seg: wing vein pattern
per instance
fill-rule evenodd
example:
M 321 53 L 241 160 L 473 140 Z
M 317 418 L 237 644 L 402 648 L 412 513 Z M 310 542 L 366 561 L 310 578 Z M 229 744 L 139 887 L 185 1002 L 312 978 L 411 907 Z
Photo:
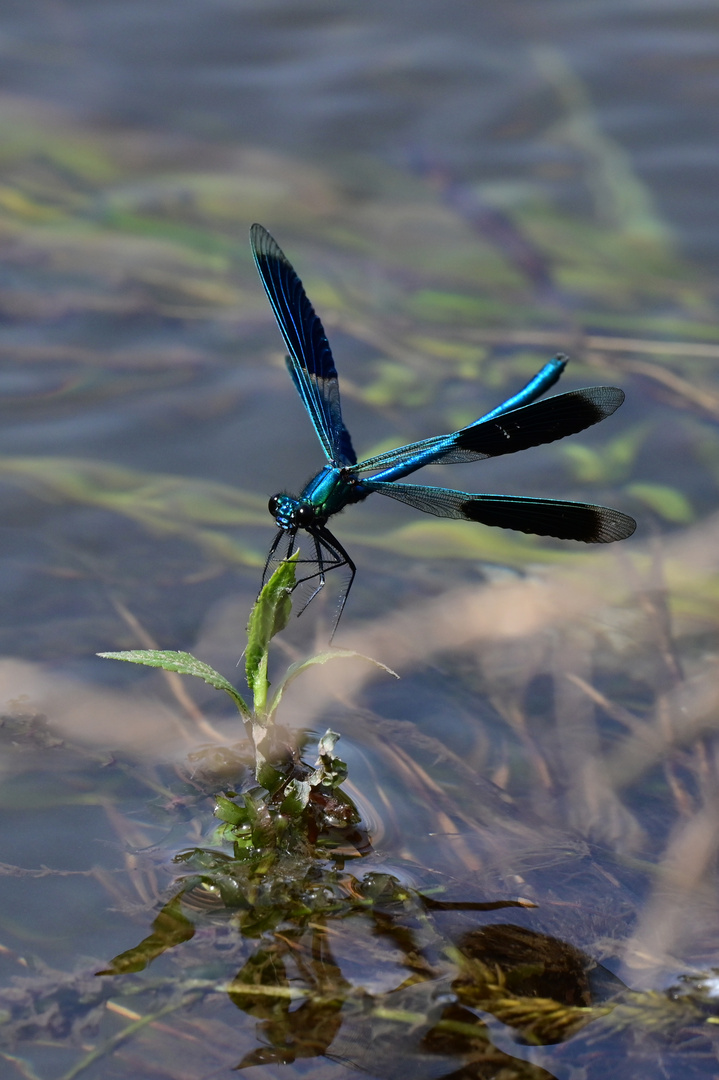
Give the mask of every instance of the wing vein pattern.
M 356 459 L 350 436 L 342 420 L 337 372 L 324 329 L 305 292 L 301 281 L 279 246 L 262 226 L 254 224 L 250 233 L 252 250 L 256 265 L 289 354 L 288 369 L 314 426 L 328 460 L 341 465 L 355 465 Z
M 439 517 L 461 519 L 532 534 L 582 541 L 588 543 L 609 543 L 632 535 L 636 526 L 634 519 L 613 508 L 579 502 L 526 497 L 470 493 L 429 486 L 367 480 L 362 483 L 371 490 L 396 499 L 421 511 Z
M 448 435 L 429 438 L 369 458 L 354 466 L 350 471 L 358 475 L 381 470 L 375 478 L 385 480 L 398 479 L 427 464 L 448 464 L 495 457 L 552 442 L 585 429 L 612 414 L 624 400 L 624 392 L 617 387 L 599 386 L 569 392 L 531 403 L 487 420 L 480 420 Z

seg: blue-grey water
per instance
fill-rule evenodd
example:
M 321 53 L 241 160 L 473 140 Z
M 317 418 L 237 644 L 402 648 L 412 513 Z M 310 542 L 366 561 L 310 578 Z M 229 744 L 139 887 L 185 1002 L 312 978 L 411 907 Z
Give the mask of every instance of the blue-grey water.
M 144 937 L 172 876 L 171 854 L 209 837 L 208 807 L 176 826 L 150 802 L 167 795 L 171 766 L 205 742 L 239 740 L 237 725 L 207 687 L 186 685 L 213 728 L 203 727 L 158 676 L 95 658 L 97 651 L 155 645 L 194 651 L 233 679 L 273 527 L 265 503 L 273 491 L 298 489 L 321 465 L 321 452 L 282 364 L 280 339 L 250 259 L 246 230 L 260 219 L 288 252 L 324 320 L 340 372 L 345 415 L 360 454 L 458 427 L 496 405 L 559 349 L 573 354 L 565 387 L 617 382 L 628 400 L 612 420 L 561 446 L 432 474 L 431 483 L 615 504 L 638 518 L 637 535 L 619 551 L 595 553 L 423 517 L 379 496 L 336 520 L 359 571 L 337 641 L 397 668 L 402 680 L 331 664 L 286 702 L 288 724 L 337 729 L 376 842 L 375 865 L 418 885 L 445 875 L 460 886 L 544 898 L 537 928 L 558 935 L 557 904 L 572 907 L 565 936 L 640 991 L 718 966 L 714 816 L 719 789 L 716 719 L 719 334 L 717 330 L 719 13 L 711 0 L 518 0 L 403 4 L 377 0 L 154 0 L 143 2 L 5 0 L 0 9 L 0 767 L 0 989 L 93 970 Z M 255 1018 L 206 1009 L 195 1036 L 217 1053 L 182 1069 L 160 1040 L 111 1046 L 79 1076 L 221 1076 L 256 1046 Z M 83 1034 L 15 1030 L 1 1048 L 8 1076 L 62 1078 L 119 1029 L 105 1023 Z M 249 1075 L 340 1075 L 353 1065 L 391 1075 L 337 1038 L 334 1057 L 252 1067 Z M 702 1057 L 683 1059 L 666 1046 L 646 1051 L 630 1075 L 713 1076 L 717 1057 L 709 1038 Z M 333 596 L 292 623 L 277 666 L 324 643 Z M 563 1078 L 590 1059 L 571 1045 L 516 1054 Z M 392 1075 L 449 1075 L 460 1057 L 435 1064 L 400 1050 Z M 353 971 L 354 982 L 387 991 L 402 983 L 403 972 Z M 600 849 L 583 889 L 572 887 L 590 844 Z M 517 815 L 492 834 L 501 790 Z M 480 784 L 494 809 L 479 825 Z M 539 838 L 525 877 L 526 834 Z M 238 1048 L 216 1049 L 235 1024 Z

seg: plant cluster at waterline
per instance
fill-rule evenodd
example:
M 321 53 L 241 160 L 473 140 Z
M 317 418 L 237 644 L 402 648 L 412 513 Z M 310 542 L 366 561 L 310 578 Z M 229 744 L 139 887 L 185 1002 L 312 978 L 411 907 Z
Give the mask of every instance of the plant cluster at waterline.
M 349 830 L 361 848 L 368 843 L 359 834 L 360 815 L 340 786 L 347 775 L 347 766 L 334 752 L 339 735 L 328 729 L 319 741 L 317 759 L 313 768 L 303 763 L 287 731 L 276 722 L 277 709 L 289 684 L 308 668 L 336 659 L 360 657 L 354 650 L 332 649 L 291 665 L 271 694 L 268 673 L 270 640 L 285 628 L 291 613 L 291 594 L 295 586 L 296 568 L 299 552 L 278 567 L 262 589 L 250 615 L 244 672 L 254 701 L 251 709 L 234 686 L 219 672 L 187 652 L 144 650 L 101 653 L 102 657 L 123 660 L 201 678 L 210 685 L 227 693 L 237 708 L 254 753 L 254 769 L 245 775 L 242 790 L 229 790 L 217 796 L 215 814 L 224 825 L 219 834 L 233 843 L 235 860 L 260 860 L 264 867 L 281 851 L 296 853 L 336 830 Z

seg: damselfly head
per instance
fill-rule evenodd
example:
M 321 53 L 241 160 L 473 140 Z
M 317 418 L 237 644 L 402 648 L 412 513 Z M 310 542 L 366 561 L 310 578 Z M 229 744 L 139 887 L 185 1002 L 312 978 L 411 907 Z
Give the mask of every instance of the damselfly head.
M 277 524 L 281 529 L 298 528 L 305 528 L 318 522 L 318 517 L 314 508 L 310 505 L 302 502 L 295 497 L 281 493 L 272 496 L 269 500 L 268 507 L 270 514 L 274 517 Z

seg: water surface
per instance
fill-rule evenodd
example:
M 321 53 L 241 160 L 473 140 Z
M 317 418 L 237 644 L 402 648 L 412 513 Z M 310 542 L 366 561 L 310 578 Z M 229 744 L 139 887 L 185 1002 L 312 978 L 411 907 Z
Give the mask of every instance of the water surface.
M 1 507 L 2 905 L 0 1003 L 9 1076 L 219 1076 L 241 1063 L 253 1075 L 486 1076 L 596 1075 L 611 1065 L 628 1075 L 709 1076 L 717 1069 L 714 1013 L 716 950 L 716 512 L 719 499 L 716 144 L 717 22 L 714 4 L 513 2 L 428 4 L 237 2 L 6 4 L 0 17 Z M 135 975 L 94 975 L 143 939 L 178 889 L 177 852 L 213 843 L 211 778 L 198 790 L 188 754 L 240 740 L 237 722 L 206 686 L 185 686 L 194 706 L 157 675 L 96 659 L 96 651 L 147 646 L 190 649 L 233 679 L 272 527 L 266 498 L 279 489 L 297 490 L 319 467 L 321 454 L 283 366 L 279 337 L 251 262 L 246 230 L 257 219 L 271 229 L 300 272 L 334 345 L 347 422 L 360 455 L 462 425 L 500 402 L 560 349 L 572 354 L 565 385 L 621 384 L 628 400 L 612 420 L 572 440 L 506 459 L 431 473 L 449 487 L 592 500 L 622 507 L 640 522 L 631 542 L 602 552 L 422 517 L 387 499 L 351 508 L 336 524 L 359 569 L 338 642 L 376 657 L 402 674 L 399 683 L 358 662 L 329 665 L 295 684 L 282 719 L 296 730 L 336 728 L 374 849 L 346 865 L 359 890 L 398 881 L 412 901 L 377 888 L 372 913 L 247 935 L 236 913 L 193 914 L 195 931 Z M 530 1047 L 507 1013 L 458 998 L 452 947 L 471 959 L 507 948 L 506 925 L 534 934 L 519 966 L 551 969 L 577 1008 L 613 1008 L 555 1044 Z M 308 992 L 301 1006 L 266 1013 L 227 987 L 243 969 Z M 320 644 L 333 610 L 329 586 L 277 648 L 276 669 Z M 439 888 L 449 903 L 528 901 L 538 907 L 419 911 L 415 892 Z M 463 1042 L 452 1024 L 471 1023 L 489 1034 Z M 559 991 L 548 982 L 519 987 L 530 998 Z M 341 1005 L 328 1013 L 319 998 L 332 991 Z M 420 954 L 433 974 L 416 980 Z

